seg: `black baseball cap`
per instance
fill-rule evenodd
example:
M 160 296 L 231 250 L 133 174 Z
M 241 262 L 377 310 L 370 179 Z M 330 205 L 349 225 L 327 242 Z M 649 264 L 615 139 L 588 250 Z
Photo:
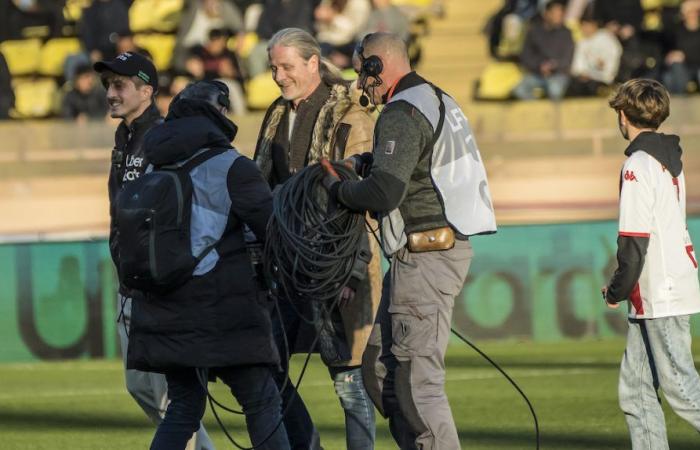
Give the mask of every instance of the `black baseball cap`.
M 100 61 L 94 64 L 93 69 L 100 74 L 104 71 L 110 71 L 119 75 L 130 76 L 135 76 L 139 78 L 149 85 L 153 87 L 155 93 L 158 89 L 158 76 L 153 62 L 143 55 L 133 52 L 125 52 L 118 55 L 111 61 Z

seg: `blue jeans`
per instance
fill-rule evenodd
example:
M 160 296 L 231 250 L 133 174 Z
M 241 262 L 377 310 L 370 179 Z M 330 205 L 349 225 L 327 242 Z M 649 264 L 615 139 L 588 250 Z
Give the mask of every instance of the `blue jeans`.
M 329 370 L 338 397 L 345 414 L 347 450 L 370 450 L 374 448 L 375 428 L 374 406 L 365 389 L 360 368 L 334 367 Z M 295 391 L 293 385 L 297 380 L 286 379 L 286 386 L 282 392 L 283 410 L 288 408 L 284 418 L 284 422 L 292 450 L 321 450 L 320 438 L 302 398 Z M 288 369 L 289 356 L 302 326 L 305 326 L 288 301 L 281 299 L 278 303 L 282 320 L 281 322 L 276 311 L 273 315 L 273 335 L 279 351 L 283 371 L 274 374 L 274 378 L 279 388 L 285 385 L 285 373 Z M 284 342 L 285 331 L 288 340 L 287 349 Z
M 375 417 L 374 406 L 365 389 L 360 367 L 330 367 L 329 372 L 334 383 L 334 387 L 345 415 L 346 437 L 346 450 L 373 450 L 375 440 Z
M 272 377 L 272 369 L 267 366 L 241 366 L 213 369 L 210 373 L 217 376 L 229 387 L 241 406 L 246 417 L 247 428 L 252 444 L 261 450 L 286 450 L 290 449 L 284 424 L 278 425 L 281 419 L 281 401 L 277 387 Z M 184 450 L 193 433 L 198 430 L 206 407 L 206 392 L 193 368 L 166 372 L 170 402 L 163 420 L 159 426 L 151 444 L 151 450 Z
M 570 80 L 569 76 L 564 74 L 556 74 L 546 77 L 528 73 L 524 77 L 520 83 L 515 87 L 513 93 L 518 99 L 525 100 L 530 100 L 535 98 L 535 89 L 540 88 L 544 90 L 548 97 L 552 100 L 559 100 L 564 97 Z
M 619 402 L 627 422 L 634 450 L 663 450 L 669 448 L 664 417 L 657 388 L 662 390 L 667 401 L 675 412 L 693 426 L 696 430 L 700 431 L 700 377 L 695 369 L 691 347 L 691 340 L 689 315 L 651 319 L 629 320 L 627 344 L 621 366 L 619 382 Z

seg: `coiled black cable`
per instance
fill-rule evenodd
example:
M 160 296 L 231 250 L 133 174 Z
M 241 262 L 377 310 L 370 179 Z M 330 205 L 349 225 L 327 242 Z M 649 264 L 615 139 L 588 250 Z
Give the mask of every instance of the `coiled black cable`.
M 360 240 L 365 232 L 363 214 L 352 212 L 343 207 L 337 207 L 322 184 L 325 173 L 318 163 L 305 168 L 282 185 L 274 198 L 272 216 L 268 225 L 264 253 L 265 270 L 272 278 L 280 297 L 289 299 L 290 303 L 312 301 L 327 305 L 337 300 L 342 290 L 350 281 L 352 267 L 360 249 Z M 341 180 L 356 180 L 357 175 L 342 164 L 332 164 Z M 313 323 L 312 319 L 300 316 L 306 323 Z
M 263 259 L 266 273 L 270 276 L 276 291 L 276 302 L 282 297 L 289 300 L 318 302 L 322 317 L 327 317 L 338 304 L 342 290 L 348 283 L 355 260 L 361 248 L 360 243 L 364 232 L 364 215 L 340 208 L 332 202 L 322 182 L 325 172 L 316 164 L 302 170 L 280 187 L 273 200 L 273 213 L 267 228 Z M 293 401 L 289 403 L 282 413 L 282 417 L 268 436 L 255 446 L 245 448 L 233 438 L 223 424 L 216 410 L 215 404 L 229 413 L 240 414 L 244 412 L 227 407 L 216 400 L 208 391 L 206 371 L 198 370 L 197 375 L 206 392 L 211 409 L 219 425 L 230 442 L 239 449 L 253 450 L 269 440 L 279 428 Z M 293 397 L 297 395 L 313 350 L 320 339 L 321 331 L 318 326 L 318 331 L 307 355 L 296 383 L 289 385 L 288 364 L 284 384 L 281 389 L 280 395 L 288 388 L 294 389 Z M 357 174 L 341 164 L 333 164 L 341 180 L 357 180 Z M 315 324 L 313 318 L 307 318 L 289 301 L 298 316 L 306 323 Z M 285 334 L 284 339 L 286 358 L 290 358 L 290 349 Z M 278 305 L 275 305 L 277 313 L 281 315 Z

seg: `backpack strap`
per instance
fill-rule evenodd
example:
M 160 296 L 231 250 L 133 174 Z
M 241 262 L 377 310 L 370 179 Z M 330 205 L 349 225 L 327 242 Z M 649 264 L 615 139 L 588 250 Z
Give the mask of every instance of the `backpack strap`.
M 207 148 L 202 149 L 194 156 L 181 165 L 172 164 L 170 165 L 160 167 L 161 169 L 178 171 L 188 176 L 190 171 L 199 165 L 214 157 L 231 149 L 231 148 L 220 147 L 215 149 Z M 196 263 L 195 267 L 218 245 L 221 240 L 220 238 L 213 243 L 205 248 L 199 255 L 195 256 Z
M 229 148 L 217 148 L 213 149 L 207 148 L 197 154 L 189 159 L 182 165 L 176 168 L 179 170 L 183 170 L 185 173 L 189 173 L 192 169 L 201 164 L 212 158 L 229 150 Z

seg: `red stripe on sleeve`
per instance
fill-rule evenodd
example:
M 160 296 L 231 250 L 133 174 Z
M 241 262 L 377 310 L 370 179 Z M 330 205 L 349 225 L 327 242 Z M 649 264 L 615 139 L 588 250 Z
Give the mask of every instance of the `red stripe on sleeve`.
M 639 283 L 637 283 L 633 289 L 630 295 L 630 300 L 635 310 L 637 315 L 643 315 L 644 313 L 643 302 L 641 296 Z
M 637 237 L 646 237 L 646 238 L 650 237 L 650 233 L 629 232 L 624 231 L 620 231 L 618 236 Z

